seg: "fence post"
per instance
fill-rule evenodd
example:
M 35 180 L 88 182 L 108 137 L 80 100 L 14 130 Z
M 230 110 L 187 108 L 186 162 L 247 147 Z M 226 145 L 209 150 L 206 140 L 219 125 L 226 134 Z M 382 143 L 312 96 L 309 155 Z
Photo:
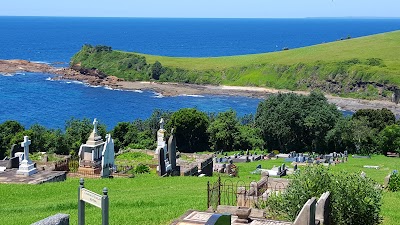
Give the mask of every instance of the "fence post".
M 221 205 L 221 178 L 219 175 L 218 182 L 218 205 Z
M 103 189 L 102 205 L 101 210 L 102 208 L 102 225 L 108 225 L 109 223 L 109 204 L 108 189 L 106 188 Z
M 80 184 L 78 190 L 78 225 L 84 225 L 85 223 L 85 202 L 81 200 L 81 189 L 84 188 L 84 179 L 82 178 L 80 178 Z
M 208 180 L 207 185 L 207 210 L 210 206 L 210 183 Z

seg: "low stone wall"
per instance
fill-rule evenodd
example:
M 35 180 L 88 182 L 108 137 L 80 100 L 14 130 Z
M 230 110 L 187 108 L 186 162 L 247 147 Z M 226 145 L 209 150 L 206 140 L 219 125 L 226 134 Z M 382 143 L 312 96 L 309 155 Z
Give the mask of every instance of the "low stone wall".
M 66 179 L 67 173 L 64 171 L 56 171 L 58 172 L 53 171 L 51 174 L 46 177 L 44 177 L 40 179 L 35 180 L 31 182 L 28 183 L 33 184 L 40 184 L 50 182 L 58 182 L 65 181 Z
M 69 214 L 63 214 L 59 213 L 52 216 L 51 216 L 39 221 L 32 224 L 30 225 L 69 225 Z
M 181 176 L 197 176 L 198 172 L 198 166 L 193 166 L 195 167 L 188 168 L 187 170 L 183 171 L 181 171 Z

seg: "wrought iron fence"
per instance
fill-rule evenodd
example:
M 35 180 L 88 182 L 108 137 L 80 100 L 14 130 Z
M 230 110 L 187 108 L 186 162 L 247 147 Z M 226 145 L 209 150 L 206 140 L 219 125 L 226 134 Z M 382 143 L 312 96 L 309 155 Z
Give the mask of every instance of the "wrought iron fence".
M 222 181 L 220 176 L 217 181 L 213 183 L 207 182 L 207 197 L 208 195 L 207 206 L 209 208 L 211 207 L 215 210 L 218 205 L 244 206 L 251 207 L 257 207 L 260 202 L 266 201 L 268 197 L 271 193 L 283 191 L 286 187 L 285 183 L 280 181 L 275 180 L 271 181 L 267 178 L 262 179 L 258 182 L 254 181 L 247 185 L 243 180 L 236 181 L 229 179 Z

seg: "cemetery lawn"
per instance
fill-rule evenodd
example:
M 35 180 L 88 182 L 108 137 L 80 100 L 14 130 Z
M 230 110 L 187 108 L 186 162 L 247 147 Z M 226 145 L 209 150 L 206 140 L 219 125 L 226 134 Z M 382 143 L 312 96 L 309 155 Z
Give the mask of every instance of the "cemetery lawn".
M 200 178 L 196 177 L 171 177 L 161 178 L 152 173 L 144 175 L 137 175 L 136 178 L 90 179 L 85 179 L 85 187 L 98 193 L 105 187 L 109 188 L 110 204 L 110 224 L 143 224 L 150 225 L 169 224 L 189 209 L 206 210 L 207 206 L 207 181 L 216 181 L 217 176 Z M 79 182 L 78 178 L 68 178 L 66 182 L 52 183 L 39 185 L 11 184 L 0 184 L 0 195 L 3 199 L 0 203 L 0 212 L 1 224 L 16 225 L 32 223 L 57 213 L 69 213 L 71 224 L 77 224 L 77 194 Z M 382 184 L 385 176 L 395 169 L 400 169 L 400 159 L 381 156 L 373 156 L 372 159 L 357 159 L 349 158 L 349 162 L 332 167 L 332 172 L 339 172 L 343 170 L 357 173 L 363 171 L 371 178 Z M 397 225 L 400 220 L 400 203 L 400 192 L 395 193 L 384 191 L 383 196 L 382 214 L 384 218 L 383 225 Z M 278 166 L 283 163 L 283 159 L 245 163 L 237 164 L 239 168 L 239 178 L 229 178 L 225 177 L 222 179 L 235 179 L 247 182 L 260 179 L 260 175 L 251 174 L 258 164 L 262 164 L 262 168 L 270 168 L 274 165 Z M 101 210 L 87 204 L 86 209 L 86 224 L 101 224 Z M 381 167 L 377 170 L 361 168 L 365 165 L 376 165 Z

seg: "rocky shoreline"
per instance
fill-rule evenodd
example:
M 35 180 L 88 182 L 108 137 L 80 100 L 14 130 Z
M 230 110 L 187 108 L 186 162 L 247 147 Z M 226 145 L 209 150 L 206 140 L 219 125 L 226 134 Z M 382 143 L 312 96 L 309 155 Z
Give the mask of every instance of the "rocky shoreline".
M 279 93 L 287 93 L 291 92 L 299 94 L 308 94 L 308 92 L 302 91 L 297 91 L 281 90 L 258 87 L 221 86 L 202 85 L 175 83 L 145 82 L 131 82 L 112 76 L 107 76 L 96 70 L 88 70 L 77 67 L 73 68 L 57 68 L 47 64 L 32 62 L 24 60 L 0 60 L 0 73 L 5 74 L 13 74 L 19 72 L 29 72 L 46 73 L 58 75 L 54 80 L 72 80 L 81 81 L 94 86 L 106 86 L 115 89 L 140 90 L 151 90 L 159 93 L 164 96 L 191 95 L 218 95 L 241 96 L 261 98 L 265 98 L 272 94 Z M 366 100 L 347 98 L 343 98 L 335 96 L 326 95 L 329 102 L 335 104 L 343 110 L 354 111 L 361 109 L 377 109 L 386 108 L 390 110 L 399 117 L 400 115 L 400 108 L 395 103 L 382 100 Z

